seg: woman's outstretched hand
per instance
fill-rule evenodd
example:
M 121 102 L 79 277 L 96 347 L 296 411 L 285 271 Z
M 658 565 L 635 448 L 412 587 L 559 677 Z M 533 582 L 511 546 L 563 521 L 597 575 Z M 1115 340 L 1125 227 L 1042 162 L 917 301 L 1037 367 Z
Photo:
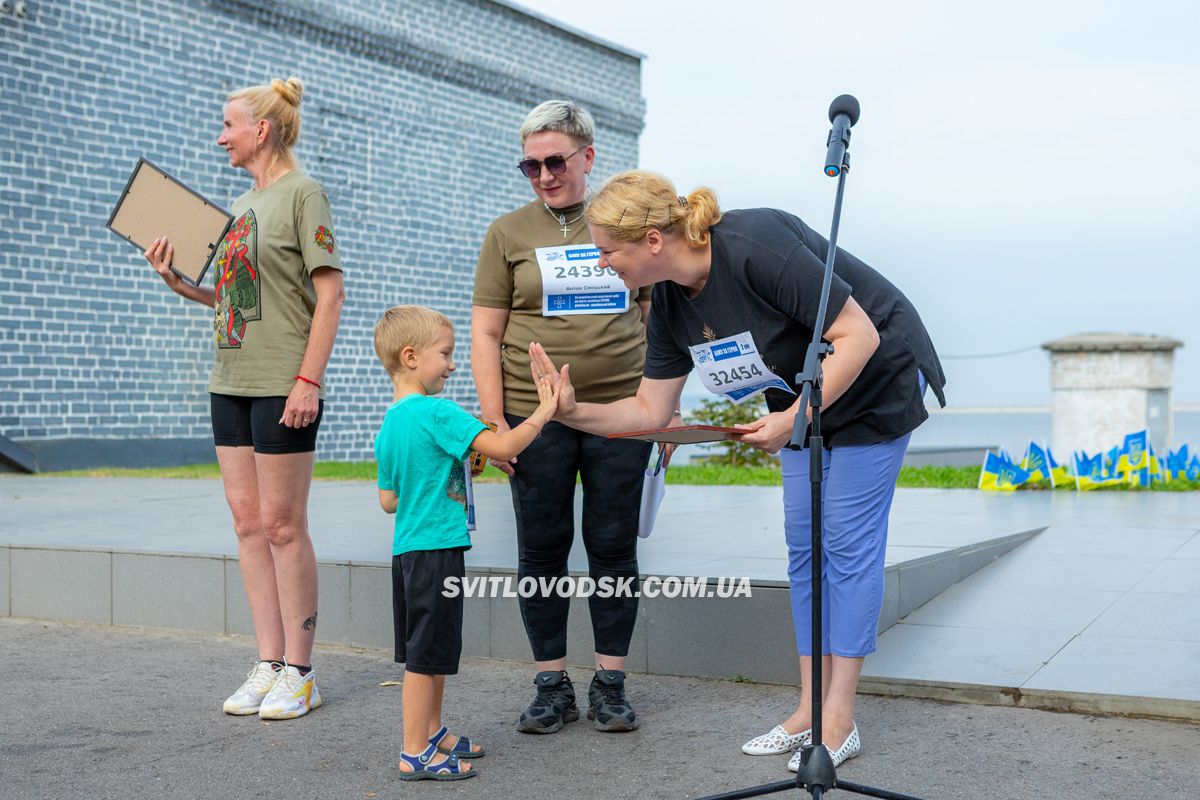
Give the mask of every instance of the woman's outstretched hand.
M 775 454 L 790 441 L 794 425 L 795 415 L 792 410 L 770 413 L 747 425 L 738 425 L 747 431 L 739 436 L 738 441 L 770 454 Z
M 530 366 L 533 382 L 537 385 L 540 378 L 546 377 L 552 386 L 558 389 L 558 411 L 555 418 L 569 418 L 576 409 L 575 393 L 569 377 L 569 364 L 564 364 L 560 372 L 555 366 L 539 343 L 535 342 L 529 346 Z

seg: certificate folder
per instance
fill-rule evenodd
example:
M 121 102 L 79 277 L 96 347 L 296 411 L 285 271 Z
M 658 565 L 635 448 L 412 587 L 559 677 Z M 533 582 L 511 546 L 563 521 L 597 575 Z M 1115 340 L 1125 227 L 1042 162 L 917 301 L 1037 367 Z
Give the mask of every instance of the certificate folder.
M 155 239 L 165 236 L 174 247 L 171 269 L 189 284 L 198 287 L 233 219 L 232 215 L 142 157 L 138 161 L 107 223 L 109 229 L 141 251 L 148 249 Z
M 688 425 L 682 426 L 609 434 L 607 438 L 626 438 L 677 444 L 687 444 L 726 441 L 751 431 L 739 428 L 703 425 Z

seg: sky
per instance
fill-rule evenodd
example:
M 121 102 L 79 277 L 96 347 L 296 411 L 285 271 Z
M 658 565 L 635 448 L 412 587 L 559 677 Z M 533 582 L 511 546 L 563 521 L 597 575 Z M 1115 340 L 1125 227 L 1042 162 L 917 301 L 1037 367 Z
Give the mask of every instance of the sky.
M 1189 2 L 910 0 L 903 2 L 745 0 L 735 3 L 628 0 L 517 0 L 525 7 L 645 55 L 642 78 L 646 113 L 639 166 L 669 175 L 682 193 L 702 184 L 716 189 L 724 208 L 768 206 L 789 210 L 828 236 L 837 181 L 823 176 L 829 102 L 844 92 L 858 97 L 863 113 L 853 132 L 839 245 L 862 258 L 903 290 L 919 309 L 947 368 L 947 397 L 954 407 L 1050 404 L 1049 356 L 1038 345 L 1068 335 L 1098 331 L 1166 335 L 1186 343 L 1176 354 L 1174 402 L 1200 404 L 1200 291 L 1195 245 L 1200 223 L 1200 4 Z M 999 358 L 951 358 L 1025 350 Z

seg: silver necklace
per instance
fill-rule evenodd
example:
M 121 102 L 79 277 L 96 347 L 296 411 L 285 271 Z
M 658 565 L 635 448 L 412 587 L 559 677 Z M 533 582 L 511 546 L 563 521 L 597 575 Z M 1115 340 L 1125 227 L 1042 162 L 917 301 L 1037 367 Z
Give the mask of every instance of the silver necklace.
M 564 240 L 566 239 L 570 231 L 569 226 L 577 222 L 584 217 L 586 210 L 586 201 L 584 207 L 574 219 L 568 220 L 565 214 L 552 210 L 544 201 L 543 205 L 546 210 L 560 225 Z

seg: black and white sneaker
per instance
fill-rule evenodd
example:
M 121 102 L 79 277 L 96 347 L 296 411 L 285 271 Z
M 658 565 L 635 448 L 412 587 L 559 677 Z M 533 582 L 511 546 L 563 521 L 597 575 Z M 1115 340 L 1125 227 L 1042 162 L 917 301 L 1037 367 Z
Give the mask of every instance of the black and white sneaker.
M 550 734 L 559 731 L 565 723 L 576 721 L 579 717 L 573 686 L 565 671 L 544 671 L 537 674 L 534 680 L 538 695 L 521 716 L 516 729 L 520 732 L 538 734 Z
M 639 727 L 634 710 L 627 700 L 624 689 L 625 673 L 619 670 L 599 670 L 595 674 L 589 688 L 589 699 L 590 705 L 588 716 L 596 730 L 607 732 L 635 731 Z

